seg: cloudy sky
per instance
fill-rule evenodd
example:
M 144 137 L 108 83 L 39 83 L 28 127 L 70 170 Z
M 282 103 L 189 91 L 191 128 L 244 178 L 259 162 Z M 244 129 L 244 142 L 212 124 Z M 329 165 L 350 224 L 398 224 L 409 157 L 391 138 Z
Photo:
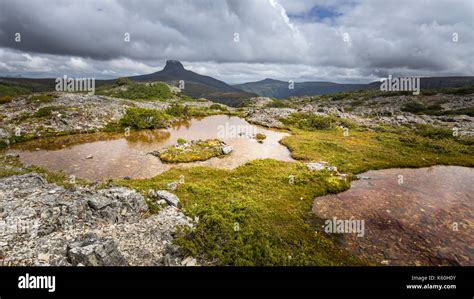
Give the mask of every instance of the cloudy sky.
M 0 76 L 46 77 L 71 76 L 110 78 L 150 73 L 160 70 L 168 59 L 181 60 L 186 68 L 231 83 L 238 83 L 269 78 L 300 81 L 370 82 L 391 74 L 395 76 L 429 76 L 474 75 L 474 0 L 267 0 L 172 0 L 165 1 L 149 0 L 77 0 L 0 0 Z

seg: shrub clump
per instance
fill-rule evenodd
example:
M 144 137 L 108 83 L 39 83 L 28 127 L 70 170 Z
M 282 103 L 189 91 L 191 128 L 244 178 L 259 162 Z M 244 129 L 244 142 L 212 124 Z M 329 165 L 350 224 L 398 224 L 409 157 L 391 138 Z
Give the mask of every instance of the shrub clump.
M 47 103 L 52 102 L 53 100 L 53 95 L 48 93 L 41 93 L 43 94 L 39 94 L 30 96 L 28 100 L 32 102 Z
M 189 107 L 188 105 L 184 106 L 177 103 L 172 103 L 169 108 L 166 109 L 166 113 L 169 115 L 177 117 L 188 118 L 191 116 L 191 112 Z
M 21 95 L 30 93 L 31 92 L 27 89 L 23 87 L 15 85 L 11 85 L 6 83 L 0 82 L 0 98 L 2 98 L 4 96 L 9 96 L 13 97 Z
M 294 126 L 301 129 L 308 130 L 322 130 L 335 128 L 338 124 L 348 128 L 354 128 L 357 126 L 350 121 L 346 119 L 339 118 L 335 116 L 322 116 L 316 115 L 309 113 L 293 113 L 288 117 L 281 120 L 284 124 Z
M 257 140 L 258 141 L 262 141 L 266 139 L 266 135 L 262 133 L 257 133 L 255 137 Z
M 213 110 L 226 111 L 227 111 L 227 108 L 219 104 L 213 104 L 209 106 L 209 109 Z
M 183 144 L 187 143 L 186 139 L 182 138 L 178 138 L 177 141 L 177 142 L 179 145 L 183 145 Z
M 273 100 L 273 101 L 267 104 L 266 107 L 269 108 L 286 108 L 290 107 L 290 106 L 287 101 L 283 100 Z
M 128 85 L 132 83 L 132 81 L 131 81 L 126 77 L 121 77 L 117 79 L 116 78 L 115 83 L 116 85 L 121 86 Z
M 427 106 L 422 103 L 418 102 L 410 102 L 401 107 L 401 111 L 408 112 L 415 114 L 440 115 L 463 115 L 474 116 L 474 107 L 469 107 L 452 110 L 444 110 L 439 104 L 431 105 Z
M 0 99 L 0 104 L 3 104 L 11 102 L 11 98 L 12 100 L 11 96 L 2 96 Z
M 33 117 L 39 118 L 43 118 L 52 116 L 53 111 L 54 112 L 60 111 L 64 108 L 60 106 L 47 106 L 39 109 L 38 111 L 33 114 Z
M 428 125 L 426 125 L 418 124 L 415 129 L 415 133 L 420 136 L 421 136 L 434 139 L 440 139 L 453 138 L 453 131 L 449 129 L 443 128 L 438 128 Z
M 292 125 L 296 127 L 301 129 L 312 130 L 320 130 L 333 128 L 335 124 L 333 119 L 331 117 L 321 116 L 311 114 L 307 113 L 294 113 L 287 118 L 282 120 L 283 124 Z
M 443 111 L 442 114 L 445 115 L 467 115 L 473 117 L 474 117 L 474 106 L 470 106 L 472 107 L 460 108 L 461 109 Z
M 128 127 L 132 129 L 153 129 L 166 128 L 168 124 L 168 116 L 164 112 L 157 110 L 142 108 L 128 108 L 124 116 L 119 120 L 118 125 L 122 128 Z
M 416 114 L 439 114 L 442 109 L 442 107 L 438 104 L 427 106 L 420 102 L 410 102 L 401 107 L 401 111 L 408 112 Z
M 441 93 L 444 94 L 464 95 L 473 94 L 474 92 L 474 84 L 467 84 L 461 87 L 451 88 L 449 88 L 427 89 L 422 90 L 421 94 L 426 95 L 433 95 Z

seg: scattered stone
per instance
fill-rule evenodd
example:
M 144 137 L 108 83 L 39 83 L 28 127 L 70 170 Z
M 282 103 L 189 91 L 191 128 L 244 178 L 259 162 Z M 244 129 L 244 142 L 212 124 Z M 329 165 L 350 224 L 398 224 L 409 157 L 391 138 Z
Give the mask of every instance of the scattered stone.
M 332 172 L 337 172 L 337 167 L 335 166 L 331 166 L 326 164 L 328 163 L 324 161 L 320 161 L 318 162 L 311 162 L 305 163 L 309 171 L 318 171 L 325 170 L 325 169 Z
M 319 171 L 325 169 L 325 165 L 323 163 L 313 162 L 309 162 L 311 163 L 306 163 L 306 165 L 309 171 L 315 171 L 313 170 Z
M 40 253 L 39 255 L 38 253 L 38 259 L 41 260 L 45 261 L 49 261 L 49 256 L 50 258 L 49 254 Z
M 226 145 L 225 144 L 222 148 L 222 152 L 225 156 L 226 155 L 230 154 L 233 150 L 232 146 Z
M 167 201 L 163 199 L 159 199 L 161 200 L 157 200 L 156 203 L 156 204 L 160 205 L 164 205 L 167 204 Z
M 178 183 L 174 181 L 172 182 L 171 182 L 167 184 L 168 188 L 169 189 L 173 191 L 177 190 L 178 184 Z
M 88 202 L 89 206 L 93 209 L 97 211 L 98 210 L 100 210 L 112 204 L 113 202 L 112 200 L 106 197 L 94 197 L 88 200 Z
M 175 207 L 178 207 L 179 205 L 179 198 L 175 195 L 165 190 L 161 190 L 157 191 L 152 194 L 153 196 L 166 201 L 169 204 Z
M 81 264 L 87 266 L 126 266 L 129 264 L 118 250 L 116 245 L 112 239 L 101 239 L 94 236 L 89 236 L 84 239 L 73 242 L 67 249 L 67 255 L 68 259 L 72 265 Z
M 195 259 L 191 257 L 188 257 L 184 259 L 181 263 L 181 265 L 186 266 L 196 266 L 197 264 L 197 263 L 196 259 Z

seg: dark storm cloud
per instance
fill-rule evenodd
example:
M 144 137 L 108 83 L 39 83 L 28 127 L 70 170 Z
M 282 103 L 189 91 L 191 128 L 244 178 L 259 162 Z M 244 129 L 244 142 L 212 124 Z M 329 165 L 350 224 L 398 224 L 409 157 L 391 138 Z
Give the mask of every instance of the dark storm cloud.
M 246 1 L 118 1 L 114 2 L 84 1 L 3 1 L 0 19 L 1 31 L 0 46 L 18 50 L 57 55 L 71 55 L 103 60 L 126 57 L 143 61 L 161 59 L 172 56 L 181 59 L 191 61 L 213 60 L 219 62 L 258 61 L 264 62 L 272 60 L 293 61 L 291 54 L 297 54 L 304 45 L 299 43 L 296 34 L 281 17 L 280 12 L 272 7 L 268 2 Z M 13 36 L 18 32 L 22 34 L 22 43 L 16 43 Z M 126 33 L 130 34 L 130 43 L 123 41 Z M 239 33 L 240 43 L 234 41 L 234 33 Z M 271 51 L 274 46 L 281 46 L 280 51 Z M 285 43 L 291 40 L 298 43 L 293 45 Z
M 473 59 L 474 55 L 473 4 L 471 0 L 447 1 L 419 1 L 391 0 L 387 1 L 267 0 L 212 1 L 205 0 L 157 1 L 136 0 L 96 1 L 47 1 L 1 0 L 0 5 L 0 75 L 22 74 L 53 75 L 60 73 L 88 74 L 100 77 L 111 77 L 144 73 L 158 70 L 167 58 L 184 60 L 189 68 L 232 82 L 261 79 L 267 77 L 286 79 L 371 80 L 382 74 L 401 72 L 407 75 L 443 75 L 447 74 L 474 75 Z M 332 18 L 289 18 L 288 16 L 308 15 L 311 11 L 331 11 Z M 21 43 L 14 42 L 15 33 L 21 33 Z M 130 42 L 124 42 L 124 33 L 130 33 Z M 239 41 L 235 42 L 235 34 L 239 35 Z M 452 40 L 455 33 L 459 41 Z

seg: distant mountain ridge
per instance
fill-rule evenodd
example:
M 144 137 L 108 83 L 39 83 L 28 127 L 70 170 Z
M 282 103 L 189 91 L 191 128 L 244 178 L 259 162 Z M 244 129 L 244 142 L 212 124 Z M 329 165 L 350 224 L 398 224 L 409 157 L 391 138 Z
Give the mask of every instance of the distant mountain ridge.
M 255 93 L 261 96 L 263 96 L 280 99 L 286 98 L 292 96 L 309 96 L 320 95 L 345 91 L 350 91 L 377 88 L 367 84 L 341 84 L 330 82 L 295 82 L 292 89 L 289 82 L 288 82 L 266 78 L 265 80 L 234 85 L 234 87 L 238 88 L 244 91 Z
M 247 92 L 258 94 L 259 96 L 263 96 L 280 99 L 286 98 L 292 96 L 311 96 L 328 94 L 340 92 L 345 92 L 370 89 L 379 89 L 381 82 L 377 81 L 367 84 L 342 84 L 330 82 L 295 82 L 291 90 L 289 82 L 288 82 L 267 78 L 263 80 L 234 85 L 233 86 Z M 421 89 L 429 89 L 449 87 L 460 87 L 469 84 L 474 84 L 474 76 L 459 76 L 457 77 L 428 77 L 420 78 L 420 83 Z

